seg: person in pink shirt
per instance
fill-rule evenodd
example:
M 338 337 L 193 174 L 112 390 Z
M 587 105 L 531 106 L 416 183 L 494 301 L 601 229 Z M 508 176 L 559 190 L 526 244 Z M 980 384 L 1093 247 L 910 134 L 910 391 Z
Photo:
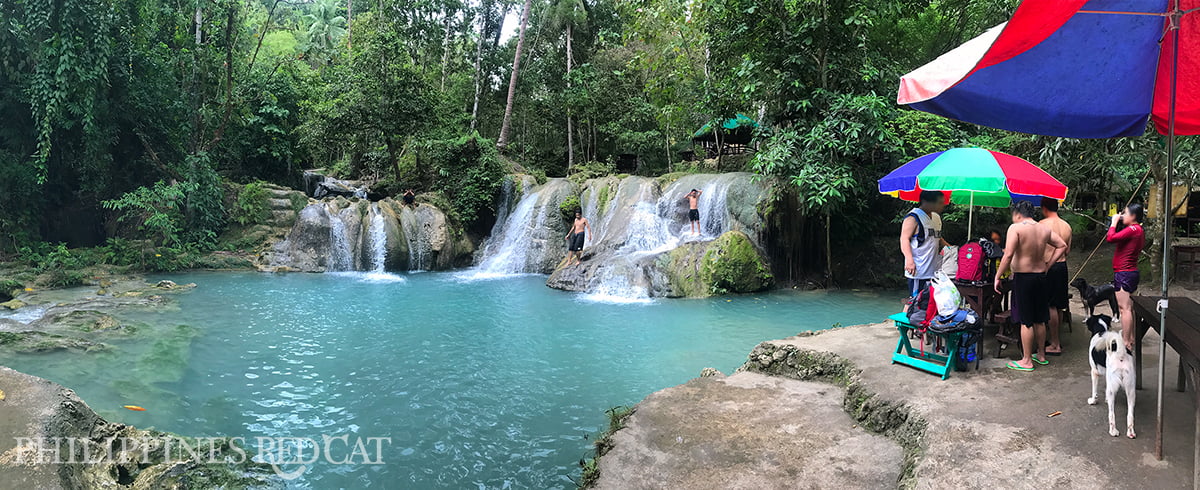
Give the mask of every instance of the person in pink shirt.
M 1121 320 L 1123 338 L 1127 346 L 1133 346 L 1136 329 L 1132 312 L 1132 302 L 1131 295 L 1135 292 L 1140 281 L 1138 266 L 1139 255 L 1144 246 L 1145 234 L 1141 224 L 1144 218 L 1144 207 L 1139 204 L 1132 204 L 1113 217 L 1111 225 L 1107 231 L 1106 240 L 1116 245 L 1112 264 L 1114 272 L 1114 284 Z

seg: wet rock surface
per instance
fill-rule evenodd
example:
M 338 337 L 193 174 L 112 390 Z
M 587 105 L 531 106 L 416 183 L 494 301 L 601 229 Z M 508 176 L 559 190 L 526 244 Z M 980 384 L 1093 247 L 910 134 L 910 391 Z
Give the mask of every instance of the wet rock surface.
M 555 269 L 546 283 L 550 287 L 563 290 L 598 292 L 624 296 L 675 297 L 698 297 L 735 292 L 752 292 L 768 288 L 774 283 L 759 241 L 766 225 L 757 206 L 769 196 L 769 182 L 757 180 L 749 173 L 670 175 L 655 179 L 632 176 L 623 178 L 605 177 L 585 182 L 580 199 L 583 211 L 594 231 L 585 248 L 581 265 Z M 694 234 L 688 217 L 689 205 L 685 195 L 693 189 L 703 190 L 698 202 L 700 221 Z
M 205 459 L 200 460 L 176 453 L 167 458 L 162 443 L 148 442 L 146 451 L 134 444 L 123 446 L 111 442 L 123 440 L 161 441 L 174 436 L 161 432 L 142 430 L 105 421 L 71 390 L 46 380 L 0 366 L 0 388 L 5 392 L 0 404 L 0 447 L 0 481 L 5 488 L 53 489 L 105 488 L 156 489 L 227 488 L 282 488 L 281 481 L 275 478 L 267 467 L 242 458 L 226 444 L 217 443 L 214 462 L 207 459 L 209 446 L 205 445 L 201 453 Z M 34 440 L 54 441 L 69 438 L 75 441 L 75 458 L 69 458 L 67 445 L 63 444 L 58 461 L 45 451 L 39 452 Z M 90 448 L 90 463 L 83 463 L 84 448 Z M 111 458 L 104 451 L 111 447 Z M 227 455 L 232 462 L 222 462 Z
M 896 442 L 861 428 L 843 411 L 841 390 L 828 384 L 793 380 L 742 371 L 727 377 L 704 377 L 652 394 L 639 404 L 622 429 L 610 437 L 614 447 L 599 461 L 600 478 L 597 489 L 679 488 L 892 488 L 900 476 L 904 452 Z

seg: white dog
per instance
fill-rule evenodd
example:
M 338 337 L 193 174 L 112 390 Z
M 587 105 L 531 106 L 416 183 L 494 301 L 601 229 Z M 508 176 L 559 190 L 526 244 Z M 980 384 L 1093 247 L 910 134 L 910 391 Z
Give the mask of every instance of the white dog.
M 1097 386 L 1099 377 L 1104 375 L 1106 379 L 1106 399 L 1108 407 L 1109 433 L 1115 437 L 1119 435 L 1115 421 L 1114 404 L 1118 389 L 1124 389 L 1127 401 L 1127 436 L 1132 439 L 1136 437 L 1134 429 L 1134 411 L 1136 391 L 1136 373 L 1133 354 L 1125 344 L 1120 334 L 1108 331 L 1112 320 L 1108 315 L 1093 315 L 1086 320 L 1089 331 L 1093 334 L 1090 343 L 1090 358 L 1092 385 L 1092 396 L 1086 401 L 1092 405 L 1096 404 Z

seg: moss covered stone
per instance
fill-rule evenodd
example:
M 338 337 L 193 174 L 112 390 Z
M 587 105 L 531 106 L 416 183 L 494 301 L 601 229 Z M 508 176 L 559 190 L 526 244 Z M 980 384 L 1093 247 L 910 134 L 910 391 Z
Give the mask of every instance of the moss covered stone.
M 766 262 L 745 233 L 738 231 L 731 231 L 710 242 L 698 242 L 686 243 L 661 257 L 659 265 L 667 270 L 673 292 L 676 296 L 699 297 L 730 293 L 747 293 L 765 290 L 773 286 L 773 277 Z
M 739 231 L 731 231 L 722 235 L 709 246 L 705 254 L 701 268 L 701 277 L 714 293 L 744 293 L 761 291 L 769 288 L 773 283 L 773 278 L 766 264 L 746 234 Z

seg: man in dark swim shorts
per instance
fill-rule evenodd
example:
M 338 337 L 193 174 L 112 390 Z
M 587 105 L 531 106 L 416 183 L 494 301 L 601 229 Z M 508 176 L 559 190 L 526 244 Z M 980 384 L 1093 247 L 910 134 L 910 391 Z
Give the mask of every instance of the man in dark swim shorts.
M 587 219 L 583 217 L 581 211 L 575 211 L 575 219 L 568 234 L 565 238 L 568 243 L 568 254 L 564 266 L 579 265 L 586 238 L 585 232 L 591 234 L 590 225 Z
M 696 189 L 692 189 L 685 197 L 689 202 L 689 219 L 691 227 L 691 233 L 694 235 L 698 235 L 700 230 L 700 226 L 699 222 L 700 218 L 698 208 L 698 199 L 702 193 L 702 191 Z
M 1046 272 L 1066 251 L 1066 243 L 1047 227 L 1039 226 L 1032 218 L 1034 212 L 1032 203 L 1018 200 L 1013 206 L 1012 223 L 1007 233 L 1005 253 L 998 268 L 994 281 L 995 291 L 1000 292 L 1000 278 L 1010 267 L 1013 271 L 1012 302 L 1022 325 L 1021 334 L 1023 357 L 1018 361 L 1011 361 L 1006 365 L 1010 369 L 1020 371 L 1033 371 L 1035 364 L 1048 365 L 1046 358 L 1046 324 L 1050 317 L 1048 292 L 1046 284 Z

